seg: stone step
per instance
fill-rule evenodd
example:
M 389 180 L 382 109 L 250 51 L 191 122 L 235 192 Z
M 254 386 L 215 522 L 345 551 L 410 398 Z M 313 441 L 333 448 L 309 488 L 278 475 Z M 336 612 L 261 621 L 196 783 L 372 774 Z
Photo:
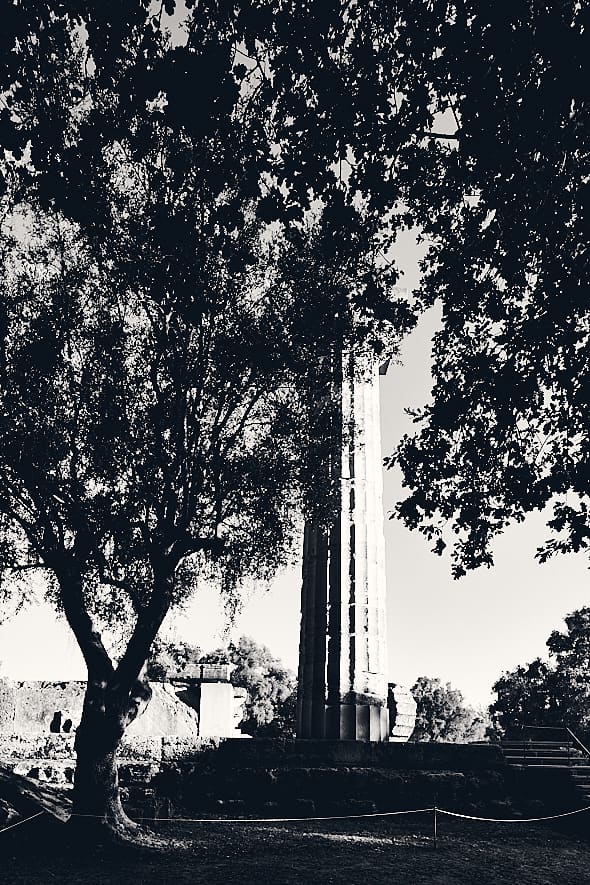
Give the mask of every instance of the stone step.
M 510 765 L 516 765 L 527 764 L 534 765 L 557 764 L 569 767 L 573 767 L 574 764 L 572 760 L 565 756 L 542 757 L 520 756 L 513 756 L 511 757 L 506 757 L 506 763 Z
M 70 816 L 71 806 L 69 791 L 40 783 L 19 775 L 13 770 L 0 764 L 0 796 L 8 806 L 8 810 L 16 811 L 20 816 L 28 816 L 41 810 L 64 823 Z
M 542 762 L 534 763 L 530 760 L 519 760 L 517 761 L 511 761 L 510 764 L 515 766 L 524 767 L 533 767 L 537 769 L 564 769 L 571 770 L 571 768 L 565 761 L 561 764 L 555 761 L 549 762 Z
M 570 750 L 568 754 L 567 749 L 552 749 L 544 748 L 526 749 L 516 747 L 504 749 L 504 754 L 506 758 L 517 756 L 537 757 L 541 756 L 546 757 L 564 756 L 573 759 L 581 759 L 586 758 L 581 752 L 577 752 Z
M 503 740 L 501 743 L 502 747 L 522 747 L 523 745 L 527 747 L 568 747 L 566 746 L 574 747 L 577 745 L 572 741 L 523 741 Z

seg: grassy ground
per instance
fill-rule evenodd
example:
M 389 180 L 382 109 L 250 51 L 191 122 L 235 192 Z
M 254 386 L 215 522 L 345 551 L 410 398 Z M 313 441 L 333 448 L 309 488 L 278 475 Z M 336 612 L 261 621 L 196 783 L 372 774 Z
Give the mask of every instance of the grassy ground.
M 433 847 L 431 814 L 408 817 L 350 822 L 300 822 L 284 824 L 228 823 L 175 823 L 161 825 L 160 834 L 188 840 L 189 847 L 168 852 L 149 852 L 109 847 L 87 849 L 66 844 L 63 838 L 63 826 L 43 817 L 0 835 L 0 885 L 46 885 L 56 882 L 72 885 L 223 885 L 383 885 L 543 885 L 590 885 L 590 840 L 548 828 L 547 824 L 485 824 L 439 817 L 437 850 Z

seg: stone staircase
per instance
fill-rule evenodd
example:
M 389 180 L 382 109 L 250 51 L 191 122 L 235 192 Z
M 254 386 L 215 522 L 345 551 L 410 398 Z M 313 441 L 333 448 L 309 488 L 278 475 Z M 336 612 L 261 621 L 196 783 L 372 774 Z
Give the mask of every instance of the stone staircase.
M 581 801 L 586 805 L 590 805 L 590 752 L 568 728 L 545 728 L 531 727 L 523 729 L 519 734 L 509 734 L 501 743 L 502 750 L 507 763 L 518 768 L 533 768 L 537 770 L 568 770 L 571 780 Z

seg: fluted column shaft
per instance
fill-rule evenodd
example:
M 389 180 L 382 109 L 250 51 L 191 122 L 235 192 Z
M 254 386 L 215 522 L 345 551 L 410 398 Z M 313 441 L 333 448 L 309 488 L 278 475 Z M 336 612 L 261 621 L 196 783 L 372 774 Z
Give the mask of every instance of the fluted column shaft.
M 386 740 L 388 734 L 385 616 L 385 584 L 378 368 L 374 365 L 363 370 L 346 354 L 342 360 L 341 409 L 342 434 L 335 444 L 340 449 L 331 460 L 332 468 L 340 473 L 340 515 L 328 531 L 312 525 L 306 525 L 304 547 L 298 707 L 298 736 L 367 740 Z

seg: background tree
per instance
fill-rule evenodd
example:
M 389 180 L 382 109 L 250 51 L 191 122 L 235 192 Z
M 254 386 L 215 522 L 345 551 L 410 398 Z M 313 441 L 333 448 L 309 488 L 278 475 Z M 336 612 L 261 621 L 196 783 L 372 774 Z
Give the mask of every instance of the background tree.
M 453 689 L 450 683 L 443 684 L 439 678 L 419 677 L 411 690 L 413 696 L 417 704 L 415 728 L 410 738 L 411 741 L 462 743 L 485 740 L 491 721 L 485 712 L 476 710 L 470 706 L 466 705 L 462 694 L 459 690 Z
M 156 637 L 150 649 L 146 670 L 146 675 L 149 680 L 156 681 L 166 681 L 170 676 L 187 674 L 192 675 L 195 668 L 202 655 L 202 649 L 182 640 L 171 641 Z
M 285 667 L 279 659 L 275 657 L 267 647 L 246 636 L 241 636 L 237 644 L 231 643 L 227 649 L 219 649 L 201 657 L 202 662 L 215 663 L 227 660 L 235 666 L 230 677 L 233 685 L 247 689 L 248 696 L 245 706 L 245 715 L 240 727 L 244 733 L 259 737 L 286 736 L 294 736 L 296 705 L 296 678 L 294 673 Z
M 590 731 L 590 609 L 585 607 L 566 616 L 566 628 L 565 632 L 553 631 L 547 641 L 549 652 L 549 662 L 539 659 L 503 674 L 493 687 L 498 697 L 489 709 L 503 730 L 525 726 L 544 726 L 561 727 L 566 726 L 586 734 Z

